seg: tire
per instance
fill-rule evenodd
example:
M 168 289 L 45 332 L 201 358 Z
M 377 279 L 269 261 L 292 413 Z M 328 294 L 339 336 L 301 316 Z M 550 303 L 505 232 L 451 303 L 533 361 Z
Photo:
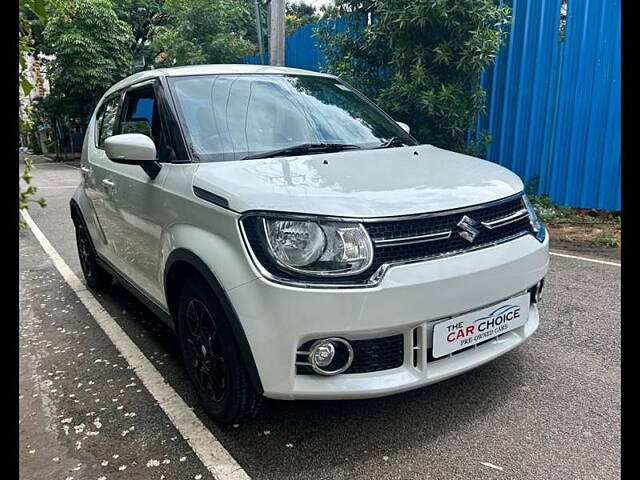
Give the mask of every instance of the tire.
M 262 405 L 263 397 L 255 391 L 248 377 L 227 318 L 209 287 L 204 281 L 198 278 L 189 279 L 182 289 L 180 295 L 177 325 L 182 353 L 186 369 L 206 413 L 215 421 L 226 424 L 239 424 L 256 416 Z
M 99 266 L 94 248 L 88 233 L 80 221 L 76 226 L 76 240 L 79 257 L 82 270 L 87 286 L 94 290 L 98 290 L 106 286 L 110 283 L 112 278 L 109 273 Z

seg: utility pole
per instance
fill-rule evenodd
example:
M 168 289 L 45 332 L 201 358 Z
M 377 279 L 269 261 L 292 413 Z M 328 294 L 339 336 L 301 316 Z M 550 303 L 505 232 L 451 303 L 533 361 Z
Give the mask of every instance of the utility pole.
M 265 62 L 264 55 L 264 43 L 262 27 L 262 20 L 261 11 L 260 7 L 259 0 L 254 0 L 255 7 L 256 23 L 257 33 L 257 37 L 259 48 L 260 62 L 263 66 Z
M 271 5 L 269 45 L 269 61 L 270 65 L 280 66 L 284 66 L 285 62 L 285 0 L 271 0 Z

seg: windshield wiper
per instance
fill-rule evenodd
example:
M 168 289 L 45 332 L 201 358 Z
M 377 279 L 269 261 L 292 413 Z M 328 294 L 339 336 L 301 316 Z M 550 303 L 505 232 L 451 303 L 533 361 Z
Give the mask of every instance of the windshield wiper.
M 327 153 L 350 149 L 359 149 L 359 146 L 350 144 L 326 143 L 305 143 L 275 150 L 249 155 L 242 159 L 257 159 L 266 158 L 289 155 L 293 155 L 317 153 Z
M 395 146 L 408 146 L 407 142 L 399 137 L 394 136 L 379 145 L 375 147 L 373 147 L 374 149 L 387 148 Z

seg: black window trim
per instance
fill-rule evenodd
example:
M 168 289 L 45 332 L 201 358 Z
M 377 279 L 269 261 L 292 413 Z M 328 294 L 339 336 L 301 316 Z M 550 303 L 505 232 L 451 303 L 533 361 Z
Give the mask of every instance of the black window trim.
M 189 148 L 187 148 L 186 140 L 179 118 L 171 91 L 166 81 L 166 76 L 156 77 L 156 82 L 154 87 L 156 92 L 156 100 L 158 103 L 158 112 L 163 124 L 169 142 L 174 151 L 176 158 L 172 163 L 193 163 L 198 161 L 190 154 Z

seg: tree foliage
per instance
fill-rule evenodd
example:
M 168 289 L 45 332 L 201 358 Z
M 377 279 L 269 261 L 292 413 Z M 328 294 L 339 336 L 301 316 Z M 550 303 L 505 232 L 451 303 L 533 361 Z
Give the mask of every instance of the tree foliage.
M 40 198 L 34 201 L 31 197 L 37 193 L 37 187 L 31 183 L 32 179 L 31 171 L 33 168 L 33 161 L 29 158 L 24 158 L 24 168 L 20 180 L 26 184 L 27 189 L 23 189 L 21 184 L 19 195 L 19 210 L 27 210 L 32 202 L 43 208 L 47 206 L 47 202 L 44 198 Z M 26 222 L 20 218 L 19 225 L 22 229 L 26 227 Z
M 151 44 L 154 32 L 157 27 L 163 24 L 166 16 L 163 8 L 164 0 L 112 0 L 113 6 L 118 18 L 126 23 L 130 28 L 132 32 L 132 41 L 130 48 L 133 59 L 133 70 L 143 70 L 152 64 L 155 58 L 156 54 Z
M 317 22 L 321 17 L 317 14 L 316 15 L 315 9 L 312 5 L 302 2 L 298 3 L 286 2 L 285 9 L 285 25 L 286 35 L 292 35 L 299 28 L 308 24 Z
M 33 87 L 30 82 L 26 74 L 27 65 L 25 55 L 34 52 L 32 30 L 34 25 L 46 22 L 47 15 L 46 11 L 47 3 L 45 0 L 20 0 L 19 7 L 19 47 L 18 51 L 19 61 L 19 80 L 20 86 L 25 96 L 29 95 Z M 43 197 L 36 200 L 31 198 L 37 191 L 37 187 L 31 184 L 32 177 L 30 173 L 33 167 L 32 159 L 25 157 L 23 171 L 20 177 L 21 182 L 19 188 L 19 210 L 25 210 L 29 208 L 30 203 L 36 203 L 43 208 L 47 205 L 46 201 Z M 33 121 L 25 120 L 19 114 L 19 127 L 21 132 L 27 129 L 31 128 Z M 24 220 L 20 218 L 19 225 L 22 229 L 26 227 Z
M 46 0 L 20 0 L 19 7 L 19 39 L 18 43 L 19 69 L 19 83 L 24 95 L 29 95 L 33 87 L 26 75 L 27 65 L 25 56 L 34 52 L 34 30 L 40 31 L 46 19 Z
M 85 120 L 90 113 L 105 90 L 119 80 L 129 75 L 131 70 L 132 56 L 130 48 L 133 38 L 130 27 L 117 17 L 110 0 L 76 0 L 75 5 L 64 15 L 55 15 L 50 18 L 43 33 L 44 53 L 55 56 L 47 65 L 47 72 L 51 87 L 51 96 L 56 98 L 60 103 L 60 114 Z
M 505 27 L 511 21 L 509 8 L 490 0 L 337 0 L 333 15 L 347 16 L 351 21 L 342 33 L 333 22 L 322 22 L 318 30 L 319 44 L 328 60 L 327 70 L 342 77 L 371 97 L 395 118 L 412 126 L 412 134 L 421 141 L 442 147 L 481 155 L 483 148 L 491 139 L 485 131 L 480 136 L 480 145 L 466 145 L 466 136 L 469 129 L 473 129 L 475 117 L 484 111 L 485 94 L 480 84 L 480 75 L 483 69 L 492 63 L 506 36 Z
M 253 15 L 252 2 L 245 0 L 166 0 L 163 7 L 166 17 L 166 23 L 155 28 L 152 45 L 159 53 L 159 66 L 172 66 L 215 63 L 234 63 L 241 57 L 255 51 L 256 47 L 247 37 L 248 28 L 255 28 L 252 23 Z

